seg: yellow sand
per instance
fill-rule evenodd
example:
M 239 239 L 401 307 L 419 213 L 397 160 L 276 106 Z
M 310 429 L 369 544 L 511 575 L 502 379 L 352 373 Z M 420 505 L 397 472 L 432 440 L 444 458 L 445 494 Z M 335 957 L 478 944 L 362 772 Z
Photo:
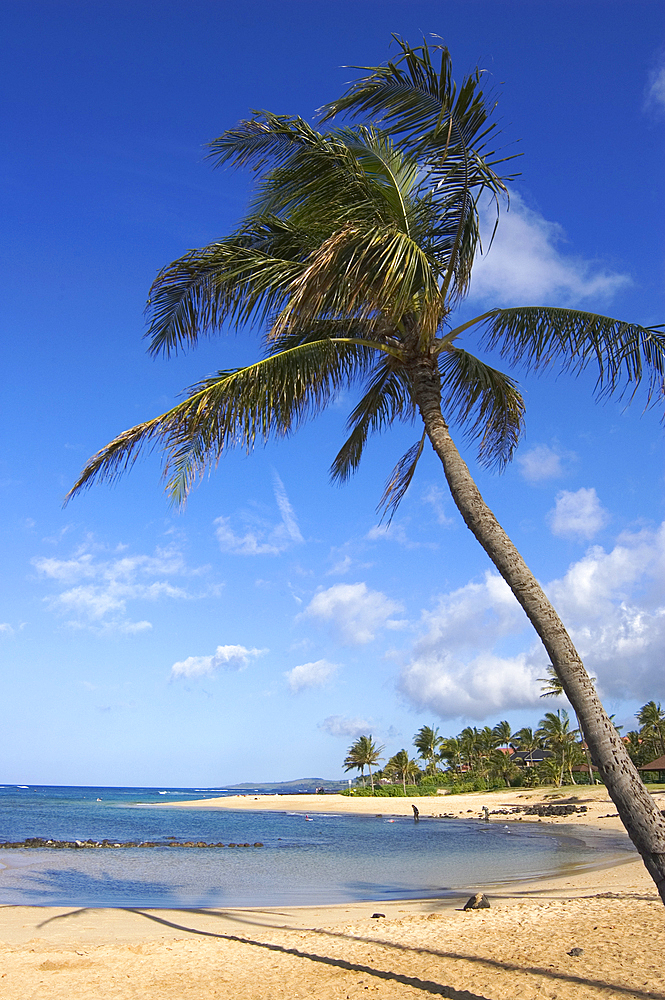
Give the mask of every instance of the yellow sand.
M 129 1000 L 207 1000 L 212 997 L 227 1000 L 342 1000 L 373 996 L 386 1000 L 434 996 L 471 1000 L 626 998 L 665 998 L 665 911 L 640 861 L 632 861 L 609 869 L 522 886 L 491 898 L 491 910 L 466 912 L 444 901 L 369 903 L 323 907 L 193 911 L 0 907 L 0 997 L 4 1000 Z M 220 808 L 271 808 L 325 811 L 411 812 L 411 800 L 353 800 L 335 796 L 285 796 L 270 800 L 247 797 L 221 800 Z M 448 812 L 477 817 L 484 805 L 491 809 L 547 801 L 542 793 L 515 792 L 414 800 L 423 815 Z M 618 829 L 614 810 L 603 789 L 578 789 L 579 801 L 591 806 L 589 813 L 566 818 L 564 822 L 594 829 Z M 566 954 L 575 947 L 584 949 L 581 957 Z M 386 914 L 384 918 L 371 919 L 374 912 Z M 175 808 L 197 808 L 184 802 Z

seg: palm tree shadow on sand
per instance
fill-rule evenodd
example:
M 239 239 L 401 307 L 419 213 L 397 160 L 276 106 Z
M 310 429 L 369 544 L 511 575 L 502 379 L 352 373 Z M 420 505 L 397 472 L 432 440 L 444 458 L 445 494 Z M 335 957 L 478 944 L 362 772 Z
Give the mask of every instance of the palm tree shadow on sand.
M 487 996 L 457 989 L 437 982 L 353 962 L 331 956 L 301 950 L 233 934 L 219 933 L 176 922 L 136 908 L 123 907 L 124 912 L 131 913 L 169 928 L 202 937 L 223 940 L 294 957 L 346 971 L 365 974 L 377 980 L 398 983 L 429 994 L 445 997 L 451 1000 L 491 1000 Z M 353 937 L 337 931 L 307 928 L 307 933 L 318 935 L 323 943 L 326 939 L 347 940 L 357 943 L 375 944 L 398 953 L 429 956 L 462 961 L 484 968 L 502 970 L 506 973 L 536 975 L 555 981 L 613 991 L 614 996 L 636 998 L 640 1000 L 665 1000 L 665 993 L 637 989 L 606 981 L 558 971 L 548 968 L 530 966 L 457 952 L 413 947 L 384 940 L 378 937 Z M 199 915 L 289 932 L 290 928 L 248 919 L 230 913 L 196 909 L 179 910 L 182 917 Z M 49 918 L 37 926 L 41 928 L 53 922 L 79 917 L 88 912 L 88 907 Z M 293 933 L 301 933 L 304 928 L 296 928 Z

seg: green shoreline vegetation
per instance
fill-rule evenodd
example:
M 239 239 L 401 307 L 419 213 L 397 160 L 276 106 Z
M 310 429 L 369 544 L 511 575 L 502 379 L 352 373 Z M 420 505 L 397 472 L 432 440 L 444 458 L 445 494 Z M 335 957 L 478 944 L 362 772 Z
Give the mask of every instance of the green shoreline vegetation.
M 449 794 L 487 791 L 507 788 L 596 784 L 600 779 L 597 770 L 591 763 L 581 728 L 572 728 L 566 709 L 545 713 L 535 730 L 525 726 L 514 733 L 505 719 L 493 727 L 466 727 L 455 737 L 441 737 L 437 728 L 423 726 L 412 739 L 419 760 L 411 759 L 405 748 L 390 757 L 383 768 L 377 768 L 385 748 L 376 744 L 371 736 L 359 736 L 349 749 L 344 762 L 346 771 L 359 770 L 355 787 L 344 790 L 343 795 L 393 797 L 437 795 L 439 789 L 445 789 Z M 659 703 L 650 700 L 635 714 L 639 727 L 622 738 L 630 757 L 639 769 L 665 755 L 665 712 Z M 665 767 L 641 771 L 645 783 L 656 784 L 662 776 Z M 548 677 L 542 698 L 558 693 L 550 690 L 552 683 Z M 365 769 L 371 784 L 367 787 Z

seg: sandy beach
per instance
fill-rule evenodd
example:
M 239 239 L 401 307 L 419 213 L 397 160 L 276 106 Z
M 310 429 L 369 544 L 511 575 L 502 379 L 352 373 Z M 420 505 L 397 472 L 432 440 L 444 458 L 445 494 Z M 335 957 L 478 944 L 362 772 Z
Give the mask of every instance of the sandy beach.
M 435 900 L 274 909 L 197 910 L 81 909 L 0 906 L 0 995 L 5 1000 L 111 999 L 192 1000 L 211 997 L 227 1000 L 290 1000 L 377 997 L 389 999 L 437 996 L 466 1000 L 626 998 L 665 998 L 665 911 L 640 860 L 630 860 L 610 868 L 515 886 L 490 894 L 491 909 L 463 912 L 459 901 Z M 572 791 L 539 790 L 414 799 L 422 815 L 480 817 L 484 805 L 490 810 L 571 801 L 588 809 L 563 818 L 541 818 L 541 822 L 576 826 L 580 835 L 622 830 L 605 790 L 582 787 Z M 168 808 L 274 809 L 309 812 L 348 811 L 411 815 L 411 800 L 299 796 L 243 796 L 178 804 Z M 495 820 L 520 822 L 520 813 L 500 814 Z

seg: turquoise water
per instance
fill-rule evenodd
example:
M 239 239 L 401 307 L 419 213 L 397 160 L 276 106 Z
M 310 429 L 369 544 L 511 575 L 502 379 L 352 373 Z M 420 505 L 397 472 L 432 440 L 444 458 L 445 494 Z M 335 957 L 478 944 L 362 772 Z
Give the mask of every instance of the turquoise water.
M 302 814 L 283 812 L 241 812 L 200 808 L 193 810 L 168 809 L 163 803 L 219 796 L 220 790 L 124 788 L 72 788 L 0 786 L 0 842 L 36 837 L 70 840 L 158 841 L 164 846 L 149 849 L 97 850 L 58 850 L 20 849 L 0 851 L 0 904 L 84 906 L 196 907 L 295 905 L 452 896 L 501 883 L 596 867 L 626 852 L 622 839 L 605 841 L 601 848 L 588 846 L 578 838 L 531 823 L 510 824 L 422 818 L 418 824 L 407 818 L 325 814 L 325 797 L 309 823 Z M 262 848 L 169 849 L 168 837 L 205 842 L 264 843 Z

